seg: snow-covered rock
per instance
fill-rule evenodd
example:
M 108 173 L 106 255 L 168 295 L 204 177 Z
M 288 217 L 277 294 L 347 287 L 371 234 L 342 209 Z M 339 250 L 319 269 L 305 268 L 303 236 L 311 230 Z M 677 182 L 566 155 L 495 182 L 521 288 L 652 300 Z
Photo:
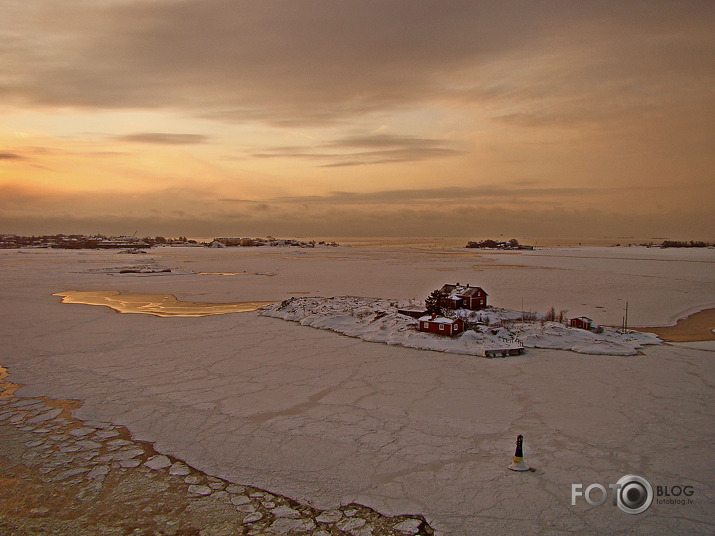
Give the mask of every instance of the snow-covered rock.
M 468 322 L 472 327 L 456 337 L 447 337 L 418 331 L 415 319 L 398 313 L 396 309 L 410 306 L 407 301 L 363 297 L 342 296 L 329 298 L 311 297 L 293 298 L 261 308 L 261 315 L 288 320 L 319 329 L 325 329 L 371 342 L 379 342 L 419 349 L 442 351 L 451 353 L 483 356 L 489 350 L 514 346 L 530 348 L 563 349 L 585 354 L 618 355 L 635 355 L 643 345 L 661 343 L 654 334 L 631 331 L 624 333 L 617 329 L 605 327 L 601 333 L 572 328 L 559 323 L 540 320 L 523 321 L 521 312 L 492 307 L 479 311 L 458 310 L 452 314 Z

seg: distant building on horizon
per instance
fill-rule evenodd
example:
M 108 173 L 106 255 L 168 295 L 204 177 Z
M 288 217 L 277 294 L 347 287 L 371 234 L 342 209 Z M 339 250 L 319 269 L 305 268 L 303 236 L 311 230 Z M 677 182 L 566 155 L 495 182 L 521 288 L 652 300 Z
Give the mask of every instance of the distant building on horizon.
M 151 246 L 143 240 L 135 237 L 125 236 L 121 236 L 119 237 L 113 237 L 106 239 L 100 240 L 96 242 L 96 247 L 105 249 L 126 248 L 145 248 Z

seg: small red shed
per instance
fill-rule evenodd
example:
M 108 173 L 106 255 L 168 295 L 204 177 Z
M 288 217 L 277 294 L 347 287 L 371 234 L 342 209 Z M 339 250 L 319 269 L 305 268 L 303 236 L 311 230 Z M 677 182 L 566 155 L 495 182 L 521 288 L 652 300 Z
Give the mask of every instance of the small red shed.
M 458 319 L 454 319 L 432 315 L 429 315 L 418 318 L 419 323 L 418 327 L 419 331 L 435 333 L 440 335 L 453 336 L 463 332 L 464 330 L 464 324 L 462 320 Z
M 586 330 L 590 330 L 593 322 L 590 318 L 583 316 L 580 317 L 574 318 L 570 320 L 570 326 L 573 327 Z

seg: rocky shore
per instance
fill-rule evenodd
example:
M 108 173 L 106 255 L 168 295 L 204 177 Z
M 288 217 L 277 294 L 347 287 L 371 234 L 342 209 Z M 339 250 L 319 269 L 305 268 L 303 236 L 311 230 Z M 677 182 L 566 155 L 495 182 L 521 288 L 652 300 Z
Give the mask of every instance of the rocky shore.
M 198 536 L 269 535 L 343 536 L 430 535 L 433 531 L 421 516 L 386 517 L 362 505 L 351 504 L 332 510 L 322 511 L 255 487 L 234 484 L 196 470 L 174 457 L 156 453 L 151 444 L 133 439 L 126 428 L 106 422 L 80 421 L 72 416 L 72 411 L 80 406 L 80 402 L 10 396 L 8 388 L 0 398 L 0 533 L 10 536 L 51 535 L 65 536 L 136 535 Z

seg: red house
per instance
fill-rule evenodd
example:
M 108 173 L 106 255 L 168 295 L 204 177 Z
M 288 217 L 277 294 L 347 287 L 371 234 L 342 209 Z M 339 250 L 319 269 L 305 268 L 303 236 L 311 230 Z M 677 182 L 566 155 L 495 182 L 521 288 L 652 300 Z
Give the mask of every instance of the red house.
M 593 322 L 590 318 L 583 316 L 580 317 L 571 319 L 570 322 L 570 326 L 573 327 L 586 330 L 590 330 Z
M 484 309 L 487 305 L 487 298 L 488 294 L 480 287 L 473 287 L 468 284 L 465 286 L 458 283 L 456 285 L 450 284 L 445 284 L 441 290 L 444 296 L 440 302 L 440 305 L 445 308 L 452 309 L 464 308 L 472 310 L 477 310 Z
M 441 335 L 452 336 L 456 335 L 464 331 L 464 324 L 462 320 L 458 319 L 454 319 L 432 315 L 426 315 L 418 319 L 419 323 L 418 327 L 419 331 L 425 332 L 429 332 Z

